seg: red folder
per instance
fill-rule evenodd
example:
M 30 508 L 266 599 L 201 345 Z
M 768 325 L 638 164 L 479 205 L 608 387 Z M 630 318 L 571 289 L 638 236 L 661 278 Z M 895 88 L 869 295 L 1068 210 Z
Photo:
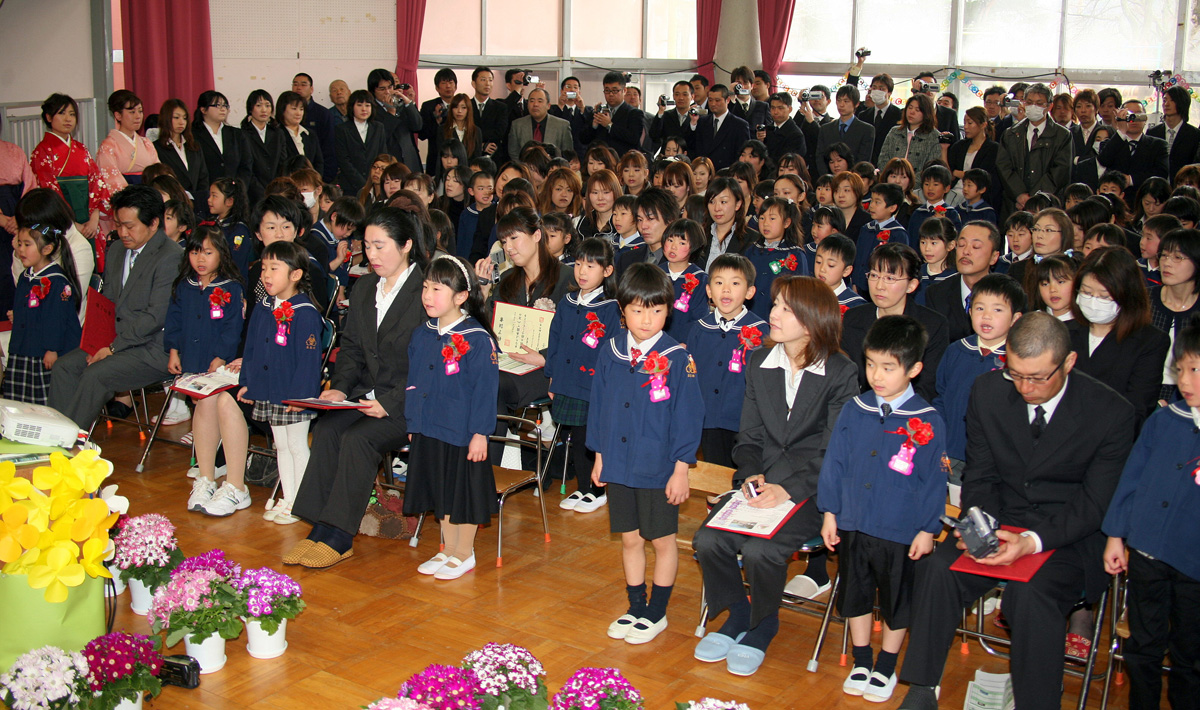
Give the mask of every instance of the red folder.
M 1005 580 L 1021 582 L 1028 582 L 1055 551 L 1051 550 L 1025 556 L 1008 565 L 1002 566 L 991 566 L 979 564 L 968 557 L 965 552 L 949 567 L 954 571 Z M 1025 529 L 1002 524 L 1001 529 L 1018 534 L 1025 531 Z
M 80 347 L 91 356 L 103 348 L 111 346 L 116 337 L 115 326 L 115 306 L 112 301 L 93 288 L 89 287 Z

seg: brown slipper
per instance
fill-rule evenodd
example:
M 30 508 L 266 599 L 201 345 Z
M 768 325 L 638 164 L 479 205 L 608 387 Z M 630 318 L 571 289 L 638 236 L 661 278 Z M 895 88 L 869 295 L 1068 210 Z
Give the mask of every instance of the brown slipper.
M 353 549 L 347 550 L 344 554 L 340 554 L 325 543 L 317 542 L 300 559 L 299 564 L 307 568 L 320 569 L 331 567 L 353 556 Z
M 303 557 L 307 553 L 316 545 L 315 541 L 305 538 L 298 542 L 286 553 L 282 556 L 282 562 L 286 565 L 296 565 L 300 564 Z

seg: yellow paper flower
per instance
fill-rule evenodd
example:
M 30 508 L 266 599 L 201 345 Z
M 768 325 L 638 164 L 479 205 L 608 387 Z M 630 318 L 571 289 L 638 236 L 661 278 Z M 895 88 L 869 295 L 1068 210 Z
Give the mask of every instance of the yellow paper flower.
M 27 574 L 40 557 L 42 551 L 40 547 L 34 547 L 27 550 L 17 559 L 8 563 L 0 570 L 7 574 L 14 575 Z
M 87 498 L 74 503 L 67 516 L 72 519 L 70 536 L 72 540 L 82 543 L 91 538 L 108 538 L 107 532 L 116 521 L 119 516 L 115 513 L 110 514 L 108 504 L 101 498 Z
M 39 534 L 36 528 L 28 524 L 28 511 L 24 506 L 17 504 L 10 504 L 1 517 L 2 523 L 0 530 L 0 562 L 8 563 L 17 560 L 24 551 L 37 545 Z
M 26 508 L 29 514 L 29 523 L 40 531 L 49 529 L 51 506 L 52 502 L 50 497 L 34 489 L 27 500 L 20 501 L 16 503 Z
M 109 553 L 110 541 L 106 539 L 92 538 L 83 544 L 82 555 L 82 565 L 86 574 L 91 577 L 111 578 L 112 574 L 103 562 Z
M 68 547 L 56 546 L 46 552 L 38 562 L 30 568 L 28 574 L 30 587 L 34 589 L 45 589 L 44 598 L 48 603 L 61 603 L 67 599 L 69 588 L 81 585 L 87 577 L 83 567 L 77 560 L 77 550 L 74 556 Z
M 1 462 L 0 467 L 0 508 L 6 508 L 15 500 L 22 500 L 28 498 L 33 487 L 29 480 L 15 475 L 15 465 L 11 462 Z

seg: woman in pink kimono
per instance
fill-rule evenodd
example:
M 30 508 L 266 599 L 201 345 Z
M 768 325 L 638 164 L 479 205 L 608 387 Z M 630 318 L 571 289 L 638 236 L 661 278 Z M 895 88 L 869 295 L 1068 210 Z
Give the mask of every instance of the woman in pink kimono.
M 122 89 L 113 93 L 108 100 L 108 107 L 113 116 L 116 126 L 101 143 L 95 158 L 102 177 L 114 194 L 130 184 L 140 184 L 142 171 L 150 165 L 160 161 L 152 141 L 138 133 L 143 124 L 144 112 L 142 101 L 131 91 Z M 115 226 L 112 219 L 101 218 L 101 234 L 108 234 Z

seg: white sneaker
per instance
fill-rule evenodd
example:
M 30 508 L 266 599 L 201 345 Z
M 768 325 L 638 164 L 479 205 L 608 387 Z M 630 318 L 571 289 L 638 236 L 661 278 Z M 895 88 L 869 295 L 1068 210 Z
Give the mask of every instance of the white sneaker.
M 167 411 L 162 421 L 162 426 L 173 426 L 190 420 L 192 415 L 186 404 L 179 398 L 177 397 L 172 399 Z M 158 416 L 154 415 L 151 420 L 152 424 L 158 422 Z
M 574 507 L 574 511 L 580 513 L 588 513 L 593 512 L 606 505 L 607 497 L 604 493 L 598 497 L 591 493 L 584 495 Z
M 279 525 L 289 525 L 299 522 L 300 518 L 292 514 L 291 505 L 286 505 L 283 501 L 279 501 L 272 512 L 274 512 L 273 522 Z
M 543 423 L 539 425 L 535 428 L 541 432 L 541 440 L 544 445 L 548 446 L 554 436 L 557 426 L 550 418 L 548 412 L 544 417 Z M 526 437 L 531 440 L 535 440 L 539 439 L 537 431 L 530 431 L 526 433 Z
M 214 476 L 215 480 L 226 476 L 227 470 L 227 466 L 223 465 L 215 468 Z M 187 477 L 190 478 L 195 479 L 199 477 L 199 466 L 193 466 L 188 470 Z
M 214 517 L 228 517 L 237 511 L 251 507 L 251 498 L 248 489 L 239 490 L 227 481 L 218 489 L 209 502 L 202 507 L 201 512 Z
M 577 491 L 570 494 L 559 503 L 559 507 L 565 510 L 574 510 L 583 497 L 584 496 Z
M 263 515 L 263 519 L 270 522 L 274 521 L 281 507 L 277 508 L 277 501 L 273 499 L 269 499 L 266 503 Z
M 189 497 L 187 505 L 188 510 L 194 512 L 201 512 L 204 506 L 210 501 L 217 489 L 217 485 L 215 481 L 202 478 L 197 478 L 192 485 L 192 491 Z
M 448 557 L 446 561 L 434 574 L 434 578 L 440 580 L 452 580 L 460 577 L 474 569 L 476 565 L 476 558 L 473 552 L 465 561 L 453 556 Z

